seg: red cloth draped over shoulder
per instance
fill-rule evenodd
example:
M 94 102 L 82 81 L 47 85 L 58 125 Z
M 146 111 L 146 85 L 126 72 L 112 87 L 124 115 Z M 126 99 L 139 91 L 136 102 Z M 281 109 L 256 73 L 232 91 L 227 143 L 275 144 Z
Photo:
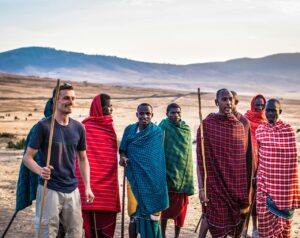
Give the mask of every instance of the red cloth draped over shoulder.
M 117 146 L 117 139 L 113 124 L 113 119 L 111 115 L 103 116 L 100 98 L 100 94 L 94 97 L 90 110 L 90 116 L 83 121 L 86 131 L 87 155 L 90 167 L 90 181 L 92 190 L 95 196 L 94 202 L 88 205 L 85 201 L 84 184 L 80 174 L 78 166 L 77 165 L 78 186 L 81 196 L 82 206 L 82 210 L 99 210 L 120 212 L 120 205 L 119 190 L 118 177 Z
M 212 236 L 217 237 L 222 236 L 233 230 L 240 223 L 240 208 L 246 208 L 249 204 L 247 187 L 246 160 L 244 143 L 245 137 L 244 125 L 233 116 L 227 117 L 214 113 L 210 113 L 203 122 L 204 142 L 206 160 L 207 178 L 207 193 L 209 201 L 206 208 L 206 215 L 208 222 L 214 229 L 210 229 Z M 197 161 L 202 179 L 204 174 L 200 142 L 200 129 L 198 129 L 197 140 Z
M 290 125 L 279 120 L 274 124 L 266 123 L 260 126 L 256 131 L 256 136 L 259 147 L 259 165 L 257 179 L 257 189 L 261 190 L 270 195 L 272 199 L 280 210 L 300 208 L 300 196 L 299 173 L 297 149 L 295 133 Z
M 258 157 L 257 144 L 255 134 L 257 127 L 265 122 L 266 122 L 265 111 L 265 109 L 259 112 L 257 112 L 256 113 L 254 104 L 257 97 L 261 97 L 263 99 L 264 103 L 265 104 L 266 104 L 266 100 L 263 95 L 259 94 L 255 96 L 254 96 L 251 101 L 251 110 L 247 110 L 246 114 L 245 112 L 245 116 L 249 121 L 250 122 L 251 134 L 252 144 L 254 156 L 253 155 L 254 159 L 255 165 L 254 163 L 255 168 L 257 167 Z

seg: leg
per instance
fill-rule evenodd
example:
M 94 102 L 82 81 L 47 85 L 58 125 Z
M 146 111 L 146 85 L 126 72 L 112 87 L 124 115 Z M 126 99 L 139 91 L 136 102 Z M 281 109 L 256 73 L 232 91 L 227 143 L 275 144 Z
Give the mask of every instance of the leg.
M 253 238 L 257 238 L 258 237 L 257 224 L 257 216 L 252 216 L 253 229 L 252 236 Z
M 78 238 L 82 238 L 83 222 L 81 209 L 81 205 L 79 192 L 78 188 L 71 193 L 64 193 L 64 205 L 62 211 L 62 221 L 65 227 L 66 235 L 66 237 Z
M 58 233 L 59 225 L 59 215 L 61 208 L 60 202 L 59 193 L 53 190 L 49 189 L 47 189 L 45 197 L 45 207 L 44 205 L 42 220 L 40 228 L 41 232 L 40 231 L 41 237 L 56 237 Z M 35 221 L 36 233 L 36 237 L 38 237 L 38 231 L 40 215 L 41 203 L 43 190 L 43 186 L 42 185 L 38 185 L 36 200 L 36 212 Z
M 87 238 L 91 238 L 91 226 L 90 211 L 82 211 L 83 225 L 84 233 L 84 237 Z
M 252 215 L 253 230 L 252 235 L 253 238 L 257 238 L 258 236 L 257 224 L 257 220 L 256 205 L 256 201 L 254 201 L 252 212 L 251 216 Z
M 203 215 L 202 214 L 203 218 L 201 222 L 199 234 L 198 238 L 205 238 L 207 234 L 208 230 L 208 225 L 206 217 Z
M 181 227 L 175 225 L 175 238 L 179 238 L 180 231 Z
M 59 226 L 57 238 L 64 238 L 65 237 L 65 233 L 64 228 L 62 223 L 60 221 Z
M 168 219 L 161 219 L 161 229 L 163 238 L 167 237 L 166 236 L 165 232 L 166 232 L 167 223 Z
M 132 217 L 134 216 L 130 217 L 129 230 L 129 238 L 137 238 L 136 227 L 136 222 L 134 217 Z

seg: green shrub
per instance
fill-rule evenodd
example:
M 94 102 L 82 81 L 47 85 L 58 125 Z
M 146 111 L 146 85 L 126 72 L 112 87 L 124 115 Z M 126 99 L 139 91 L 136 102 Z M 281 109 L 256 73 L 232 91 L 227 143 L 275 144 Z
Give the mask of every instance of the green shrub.
M 0 131 L 0 137 L 5 138 L 15 138 L 15 135 L 11 133 L 3 132 L 2 134 Z
M 16 149 L 23 149 L 25 148 L 25 144 L 26 142 L 25 138 L 24 138 L 20 140 L 15 143 L 13 141 L 9 141 L 7 147 L 7 148 Z

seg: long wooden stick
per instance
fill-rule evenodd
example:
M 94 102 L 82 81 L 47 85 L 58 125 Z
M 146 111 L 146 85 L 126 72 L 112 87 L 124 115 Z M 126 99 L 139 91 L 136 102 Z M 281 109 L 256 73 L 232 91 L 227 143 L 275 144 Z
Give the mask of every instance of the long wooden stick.
M 57 82 L 55 95 L 54 100 L 53 114 L 51 120 L 50 131 L 48 148 L 47 159 L 46 163 L 46 167 L 50 168 L 50 162 L 52 143 L 54 127 L 56 112 L 57 103 L 59 94 L 60 80 L 59 78 L 57 81 Z M 41 226 L 43 214 L 43 211 L 45 203 L 45 197 L 47 189 L 47 184 L 48 180 L 44 180 L 44 184 L 43 189 L 41 204 L 40 213 L 39 223 L 38 230 L 38 238 L 42 237 L 41 236 Z
M 123 184 L 122 199 L 122 213 L 121 228 L 121 238 L 124 238 L 124 229 L 125 213 L 125 194 L 126 180 L 125 175 L 126 167 L 124 167 L 123 180 Z
M 200 218 L 194 231 L 194 233 L 197 233 L 197 231 L 201 222 L 201 221 L 203 217 L 203 213 Z
M 205 153 L 204 140 L 203 127 L 202 110 L 201 105 L 201 101 L 200 88 L 198 88 L 198 95 L 199 111 L 199 115 L 200 123 L 199 128 L 200 126 L 200 136 L 201 150 L 202 160 L 203 162 L 204 176 L 203 180 L 204 184 L 204 202 L 203 200 L 204 206 L 207 206 L 208 199 L 207 196 L 207 175 L 206 164 Z
M 15 211 L 11 219 L 4 232 L 1 236 L 1 238 L 4 238 L 10 227 L 16 216 L 18 212 L 19 211 Z

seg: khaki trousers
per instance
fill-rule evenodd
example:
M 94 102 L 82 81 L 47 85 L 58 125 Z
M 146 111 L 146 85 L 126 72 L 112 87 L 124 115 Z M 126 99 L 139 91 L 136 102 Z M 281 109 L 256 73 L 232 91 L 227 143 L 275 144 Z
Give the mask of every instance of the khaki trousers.
M 64 193 L 48 189 L 46 193 L 41 228 L 41 238 L 56 238 L 58 231 L 60 221 L 63 225 L 64 229 L 66 233 L 65 237 L 72 238 L 82 238 L 83 236 L 82 232 L 83 222 L 82 217 L 80 197 L 79 192 L 77 187 L 73 192 L 69 193 Z M 36 214 L 35 218 L 36 238 L 38 235 L 38 230 L 41 204 L 43 189 L 43 185 L 38 185 L 36 200 Z

